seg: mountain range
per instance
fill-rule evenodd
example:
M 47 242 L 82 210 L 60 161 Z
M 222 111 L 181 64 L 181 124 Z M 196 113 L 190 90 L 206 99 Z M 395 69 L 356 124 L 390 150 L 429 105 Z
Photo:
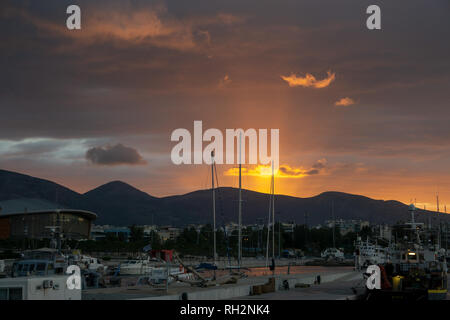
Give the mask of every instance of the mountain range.
M 193 223 L 202 224 L 212 222 L 212 190 L 199 190 L 182 195 L 163 197 L 154 197 L 122 181 L 112 181 L 83 194 L 76 192 L 54 182 L 10 171 L 0 170 L 0 207 L 5 200 L 22 199 L 35 199 L 55 203 L 62 208 L 82 209 L 92 211 L 98 215 L 95 224 L 109 224 L 121 226 L 152 224 L 182 226 Z M 276 220 L 286 222 L 291 221 L 301 224 L 315 225 L 322 224 L 333 216 L 337 219 L 360 219 L 379 224 L 381 223 L 392 224 L 402 221 L 409 221 L 410 217 L 409 206 L 395 200 L 375 200 L 364 196 L 332 191 L 334 192 L 325 192 L 313 197 L 302 198 L 276 194 L 275 201 Z M 263 223 L 267 221 L 269 210 L 269 195 L 244 189 L 242 193 L 243 201 L 243 211 L 242 215 L 244 224 Z M 223 187 L 216 190 L 216 217 L 218 225 L 237 221 L 238 209 L 238 188 Z M 416 220 L 424 222 L 437 219 L 436 212 L 417 209 Z M 447 216 L 442 214 L 440 218 L 450 221 Z M 34 208 L 26 208 L 29 212 Z M 4 209 L 0 214 L 5 213 Z

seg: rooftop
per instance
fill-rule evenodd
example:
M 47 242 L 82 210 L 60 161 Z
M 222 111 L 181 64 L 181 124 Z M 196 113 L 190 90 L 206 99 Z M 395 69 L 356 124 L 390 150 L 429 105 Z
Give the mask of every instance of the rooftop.
M 96 214 L 90 211 L 74 209 L 64 208 L 57 204 L 44 200 L 40 199 L 26 198 L 20 198 L 11 200 L 0 201 L 0 217 L 8 217 L 17 215 L 32 214 L 43 214 L 51 212 L 70 213 L 75 213 L 85 217 L 85 218 L 93 220 L 97 218 Z

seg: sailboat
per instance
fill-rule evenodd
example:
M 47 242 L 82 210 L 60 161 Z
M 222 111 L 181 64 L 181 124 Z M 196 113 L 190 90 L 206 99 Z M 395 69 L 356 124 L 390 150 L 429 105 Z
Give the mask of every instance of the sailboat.
M 325 259 L 326 260 L 332 260 L 343 261 L 344 259 L 344 253 L 340 249 L 336 248 L 335 231 L 335 222 L 336 224 L 334 213 L 334 202 L 333 200 L 331 205 L 332 223 L 332 229 L 333 243 L 333 247 L 325 249 L 321 254 L 321 258 Z

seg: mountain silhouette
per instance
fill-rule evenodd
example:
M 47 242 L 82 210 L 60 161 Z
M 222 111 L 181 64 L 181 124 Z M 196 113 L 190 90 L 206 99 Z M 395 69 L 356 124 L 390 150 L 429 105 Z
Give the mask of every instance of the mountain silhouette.
M 122 226 L 150 224 L 184 226 L 188 224 L 204 224 L 212 222 L 212 194 L 210 189 L 195 191 L 182 195 L 163 197 L 154 197 L 122 181 L 112 181 L 83 194 L 78 193 L 53 182 L 10 171 L 0 170 L 0 207 L 2 201 L 17 199 L 38 199 L 57 204 L 61 207 L 94 211 L 98 216 L 95 224 L 109 224 Z M 301 224 L 307 221 L 308 225 L 322 224 L 333 217 L 337 219 L 360 219 L 379 224 L 383 223 L 390 224 L 410 220 L 409 206 L 395 200 L 375 200 L 364 196 L 338 192 L 325 192 L 313 197 L 302 198 L 276 194 L 275 201 L 276 220 Z M 244 189 L 242 193 L 243 203 L 243 214 L 243 224 L 266 223 L 269 212 L 269 195 Z M 216 190 L 216 225 L 237 221 L 238 209 L 238 188 L 223 187 Z M 416 219 L 421 222 L 436 221 L 438 213 L 417 209 Z M 440 213 L 439 218 L 449 221 L 446 215 Z

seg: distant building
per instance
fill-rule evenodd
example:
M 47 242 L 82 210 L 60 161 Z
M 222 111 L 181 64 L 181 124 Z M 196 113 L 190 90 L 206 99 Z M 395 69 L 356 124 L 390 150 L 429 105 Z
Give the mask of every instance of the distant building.
M 283 231 L 283 232 L 288 233 L 293 233 L 295 228 L 295 224 L 293 223 L 281 223 L 281 227 Z
M 233 231 L 237 231 L 239 229 L 239 225 L 237 223 L 231 222 L 227 224 L 226 224 L 225 228 L 226 228 L 227 233 L 231 234 Z
M 162 241 L 172 240 L 176 240 L 181 233 L 182 231 L 182 229 L 174 227 L 168 226 L 164 226 L 166 227 L 160 227 L 158 231 L 158 234 Z
M 105 238 L 112 235 L 113 236 L 121 240 L 128 241 L 129 241 L 130 236 L 131 232 L 129 228 L 125 227 L 112 227 L 114 228 L 109 228 L 104 230 L 104 232 L 106 236 Z
M 103 230 L 95 230 L 95 227 L 93 227 L 93 229 L 91 231 L 91 236 L 90 238 L 95 241 L 104 240 L 106 237 L 106 235 Z
M 189 224 L 185 227 L 188 229 L 192 229 L 192 228 L 198 231 L 199 231 L 205 226 L 202 224 Z
M 146 239 L 150 239 L 152 232 L 157 232 L 157 226 L 155 225 L 143 225 L 142 227 L 144 235 L 144 236 Z
M 374 227 L 376 229 L 374 230 L 378 235 L 379 237 L 388 241 L 391 241 L 392 237 L 392 229 L 389 225 L 383 224 L 382 225 L 378 225 Z
M 14 199 L 0 202 L 0 239 L 48 239 L 54 237 L 55 232 L 60 232 L 64 239 L 71 239 L 78 240 L 90 238 L 92 223 L 97 217 L 95 213 L 88 211 L 62 208 L 58 205 L 44 200 L 36 199 Z
M 104 230 L 112 227 L 113 226 L 101 225 L 93 225 L 91 229 L 91 239 L 96 241 L 103 240 L 106 238 L 106 234 Z
M 357 233 L 361 231 L 364 227 L 369 227 L 370 225 L 371 224 L 367 221 L 359 220 L 346 220 L 339 219 L 335 220 L 327 220 L 325 223 L 327 227 L 332 228 L 333 228 L 333 225 L 337 228 L 339 229 L 341 235 L 345 235 L 348 233 L 352 232 Z
M 264 229 L 264 225 L 260 224 L 251 224 L 253 225 L 248 225 L 244 227 L 251 228 L 252 231 L 260 231 Z

